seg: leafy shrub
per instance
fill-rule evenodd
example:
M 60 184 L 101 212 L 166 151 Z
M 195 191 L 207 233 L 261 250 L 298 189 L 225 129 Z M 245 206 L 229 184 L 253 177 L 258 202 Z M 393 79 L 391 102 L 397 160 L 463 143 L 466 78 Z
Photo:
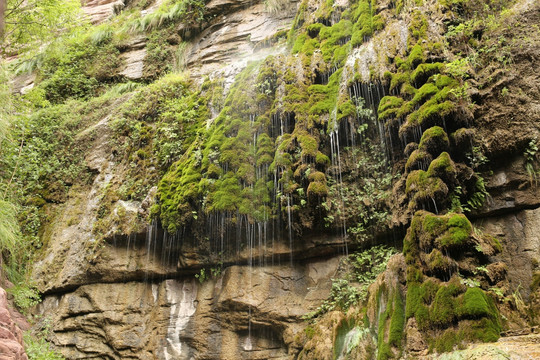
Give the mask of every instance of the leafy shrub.
M 397 253 L 395 249 L 382 245 L 375 246 L 367 250 L 349 255 L 348 261 L 353 268 L 352 277 L 356 282 L 368 284 L 372 283 L 380 273 L 384 271 L 391 256 Z
M 305 319 L 311 319 L 319 316 L 329 311 L 336 310 L 346 311 L 355 304 L 366 299 L 368 286 L 375 281 L 378 275 L 382 273 L 386 268 L 389 258 L 396 253 L 395 249 L 382 245 L 376 246 L 364 251 L 352 254 L 346 259 L 348 265 L 352 267 L 345 278 L 332 279 L 332 288 L 328 299 L 324 301 L 314 312 L 309 313 L 304 316 Z
M 65 358 L 59 354 L 52 348 L 50 343 L 47 342 L 43 336 L 37 337 L 32 336 L 28 331 L 24 336 L 25 349 L 29 360 L 64 360 Z
M 14 296 L 14 302 L 18 309 L 25 313 L 32 307 L 38 304 L 41 300 L 40 295 L 36 287 L 31 284 L 26 283 L 22 282 L 11 288 L 7 291 Z

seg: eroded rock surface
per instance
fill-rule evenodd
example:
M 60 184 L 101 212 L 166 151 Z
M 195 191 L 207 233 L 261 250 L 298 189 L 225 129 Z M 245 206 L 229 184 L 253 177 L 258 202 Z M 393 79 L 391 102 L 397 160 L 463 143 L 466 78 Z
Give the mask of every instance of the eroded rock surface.
M 26 360 L 28 359 L 23 346 L 22 331 L 17 325 L 10 312 L 6 292 L 3 288 L 0 288 L 0 360 Z
M 90 19 L 93 24 L 97 24 L 101 23 L 106 20 L 113 15 L 116 7 L 121 9 L 124 5 L 125 0 L 82 0 L 82 8 L 84 12 Z
M 395 269 L 386 273 L 372 289 L 369 316 L 372 333 L 361 333 L 360 327 L 348 325 L 354 314 L 332 313 L 325 318 L 319 333 L 309 341 L 305 337 L 302 315 L 318 306 L 327 296 L 340 259 L 315 260 L 335 253 L 343 245 L 341 237 L 312 236 L 296 240 L 292 255 L 295 260 L 291 266 L 288 241 L 266 248 L 241 248 L 234 258 L 225 258 L 225 271 L 213 278 L 199 283 L 193 276 L 197 272 L 201 279 L 220 268 L 219 259 L 210 259 L 211 251 L 198 244 L 190 244 L 188 238 L 165 262 L 156 240 L 163 237 L 155 226 L 145 228 L 148 210 L 156 191 L 148 193 L 148 202 L 115 200 L 109 215 L 119 220 L 105 225 L 107 242 L 97 241 L 94 230 L 100 219 L 100 204 L 107 187 L 118 185 L 125 180 L 125 173 L 116 154 L 112 151 L 111 114 L 79 135 L 80 141 L 92 144 L 84 163 L 94 176 L 86 188 L 75 189 L 64 203 L 50 205 L 55 218 L 46 231 L 47 245 L 43 258 L 35 264 L 33 276 L 46 297 L 38 312 L 52 316 L 52 340 L 68 359 L 290 359 L 304 347 L 306 357 L 314 359 L 335 358 L 334 341 L 339 338 L 344 341 L 337 353 L 338 358 L 348 358 L 347 341 L 360 338 L 364 343 L 352 357 L 371 358 L 376 345 L 374 334 L 391 295 L 404 292 L 403 258 L 396 257 L 391 264 Z M 180 33 L 193 41 L 184 50 L 185 64 L 196 79 L 206 74 L 226 77 L 224 89 L 247 63 L 281 51 L 282 47 L 264 47 L 276 33 L 288 28 L 295 14 L 297 3 L 291 2 L 277 12 L 268 10 L 263 2 L 214 0 L 207 4 L 208 13 L 216 15 L 198 32 L 183 27 Z M 503 254 L 495 256 L 489 272 L 496 284 L 497 272 L 507 273 L 500 263 L 507 263 L 510 288 L 504 291 L 520 291 L 527 300 L 530 291 L 519 284 L 530 284 L 539 261 L 540 243 L 536 229 L 540 228 L 539 193 L 526 169 L 523 157 L 514 148 L 513 158 L 493 166 L 494 174 L 486 178 L 487 189 L 492 195 L 478 214 L 477 225 L 502 240 Z M 406 21 L 400 20 L 354 51 L 344 70 L 351 75 L 356 72 L 365 82 L 370 78 L 372 66 L 382 73 L 388 50 L 376 52 L 383 38 L 393 47 L 388 52 L 404 53 L 408 37 Z M 134 80 L 144 78 L 145 38 L 131 43 L 123 53 L 124 65 L 121 75 Z M 511 147 L 530 140 L 530 128 L 515 141 L 506 141 L 512 133 L 492 131 L 490 119 L 484 117 L 484 131 L 490 131 L 488 156 L 509 150 L 496 144 L 503 143 Z M 405 326 L 406 350 L 420 356 L 428 350 L 414 318 L 409 318 Z M 115 1 L 88 1 L 94 22 L 100 22 L 112 14 Z M 491 94 L 501 91 L 504 81 L 480 95 L 488 105 Z M 392 289 L 378 306 L 378 289 L 387 284 Z M 263 259 L 253 267 L 246 266 L 254 259 Z M 536 105 L 528 112 L 534 117 Z M 534 84 L 536 74 L 528 74 Z M 204 277 L 199 270 L 206 265 Z
M 504 250 L 501 254 L 495 257 L 496 260 L 503 262 L 506 266 L 509 283 L 511 287 L 510 291 L 519 291 L 523 296 L 525 300 L 529 299 L 530 291 L 529 287 L 522 284 L 532 284 L 532 277 L 540 262 L 540 239 L 538 231 L 540 227 L 540 209 L 526 210 L 512 214 L 505 215 L 484 220 L 481 220 L 477 223 L 487 231 L 495 235 L 501 240 Z
M 68 359 L 190 359 L 194 357 L 204 359 L 288 359 L 290 352 L 294 352 L 295 340 L 303 329 L 301 317 L 306 311 L 314 308 L 328 295 L 330 288 L 329 279 L 336 270 L 339 263 L 339 257 L 292 267 L 287 265 L 258 267 L 234 266 L 226 268 L 222 274 L 201 283 L 192 276 L 173 279 L 149 279 L 145 282 L 134 282 L 85 285 L 65 294 L 47 296 L 38 311 L 50 317 L 53 334 L 51 340 Z

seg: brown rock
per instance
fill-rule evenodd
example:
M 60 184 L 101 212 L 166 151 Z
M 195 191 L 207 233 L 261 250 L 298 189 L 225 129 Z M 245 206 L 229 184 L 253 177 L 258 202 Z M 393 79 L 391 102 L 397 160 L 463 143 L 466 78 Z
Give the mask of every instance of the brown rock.
M 410 354 L 415 355 L 419 355 L 427 352 L 428 347 L 419 330 L 418 331 L 418 326 L 414 317 L 408 319 L 406 326 L 406 351 Z
M 189 359 L 196 354 L 207 359 L 290 359 L 289 354 L 297 353 L 302 345 L 299 341 L 303 332 L 304 322 L 300 317 L 317 306 L 327 297 L 330 290 L 330 276 L 336 272 L 340 258 L 332 258 L 328 260 L 317 260 L 304 265 L 264 266 L 260 267 L 236 266 L 227 267 L 219 277 L 200 283 L 191 275 L 181 278 L 165 280 L 147 278 L 147 282 L 133 282 L 85 285 L 65 294 L 47 296 L 37 310 L 51 317 L 52 331 L 51 340 L 67 359 L 86 359 L 90 357 L 117 359 L 135 358 L 140 359 Z
M 13 319 L 9 310 L 9 307 L 7 299 L 7 295 L 4 289 L 0 288 L 0 360 L 26 360 L 28 359 L 23 347 L 22 332 Z
M 123 7 L 125 1 L 121 0 L 82 0 L 82 8 L 84 12 L 90 19 L 93 24 L 97 24 L 101 23 L 109 18 L 114 12 L 115 7 Z
M 540 209 L 533 210 L 525 210 L 515 214 L 493 217 L 481 220 L 481 224 L 486 233 L 492 234 L 498 238 L 503 248 L 502 253 L 493 257 L 493 260 L 499 262 L 499 265 L 494 264 L 489 268 L 495 271 L 494 276 L 501 273 L 503 270 L 501 263 L 505 264 L 507 268 L 507 274 L 511 292 L 519 290 L 525 301 L 528 301 L 530 293 L 529 285 L 531 284 L 534 270 L 534 264 L 540 263 L 540 243 L 537 230 L 540 226 Z

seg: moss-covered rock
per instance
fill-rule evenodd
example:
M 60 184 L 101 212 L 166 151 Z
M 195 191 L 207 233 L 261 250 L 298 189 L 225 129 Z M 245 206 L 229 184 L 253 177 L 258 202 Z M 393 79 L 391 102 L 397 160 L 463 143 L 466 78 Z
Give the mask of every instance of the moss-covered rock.
M 432 162 L 432 158 L 431 154 L 421 150 L 417 149 L 412 152 L 408 158 L 405 167 L 405 171 L 410 172 L 416 170 L 427 170 Z M 432 174 L 427 174 L 430 176 Z
M 415 214 L 404 242 L 404 252 L 408 268 L 407 285 L 406 318 L 414 317 L 421 332 L 429 339 L 430 349 L 439 352 L 450 351 L 455 346 L 463 342 L 480 341 L 492 341 L 498 337 L 501 330 L 499 313 L 493 301 L 483 289 L 476 287 L 466 287 L 456 272 L 460 266 L 458 261 L 475 242 L 471 222 L 462 214 L 435 215 L 424 211 L 420 211 Z M 469 256 L 475 256 L 472 251 Z
M 427 152 L 435 156 L 439 154 L 444 151 L 448 151 L 449 147 L 449 141 L 448 137 L 446 133 L 442 128 L 438 126 L 434 126 L 425 131 L 422 135 L 419 145 L 419 149 Z
M 442 179 L 446 184 L 451 184 L 455 183 L 456 179 L 456 168 L 453 161 L 451 160 L 450 155 L 446 152 L 442 152 L 436 159 L 431 162 L 427 171 L 429 177 L 438 177 Z
M 433 206 L 442 208 L 447 201 L 447 196 L 449 192 L 448 186 L 438 177 L 430 177 L 427 171 L 420 170 L 414 170 L 407 175 L 406 188 L 406 193 L 409 197 L 409 209 L 418 209 L 424 206 L 430 208 Z

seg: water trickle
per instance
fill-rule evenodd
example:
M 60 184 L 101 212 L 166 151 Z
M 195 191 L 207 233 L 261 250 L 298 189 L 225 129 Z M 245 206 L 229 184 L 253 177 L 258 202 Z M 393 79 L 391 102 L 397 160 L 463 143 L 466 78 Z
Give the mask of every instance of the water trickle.
M 438 211 L 435 199 L 432 197 L 431 198 L 431 199 L 433 203 L 435 209 L 435 213 L 438 215 L 439 214 Z
M 145 248 L 146 246 L 146 264 L 150 264 L 153 256 L 156 254 L 157 238 L 157 219 L 153 219 L 147 230 L 146 241 Z M 151 281 L 153 278 L 153 274 L 147 271 L 146 270 L 144 277 L 144 281 L 147 282 Z
M 252 351 L 253 349 L 252 341 L 251 338 L 251 334 L 249 334 L 245 341 L 244 345 L 243 347 L 245 351 Z
M 186 345 L 182 343 L 181 338 L 183 331 L 187 328 L 188 324 L 196 310 L 195 301 L 197 297 L 197 287 L 194 279 L 189 281 L 179 282 L 175 280 L 166 280 L 165 285 L 165 289 L 167 301 L 170 305 L 170 312 L 169 323 L 167 330 L 166 346 L 163 350 L 165 359 L 167 360 L 187 358 L 189 349 Z
M 342 234 L 344 249 L 345 254 L 348 255 L 347 232 L 345 214 L 345 206 L 343 192 L 343 184 L 341 162 L 339 140 L 339 136 L 338 129 L 336 126 L 336 129 L 330 133 L 331 155 L 331 159 L 332 167 L 336 181 L 337 190 L 338 190 L 342 223 Z
M 293 242 L 292 221 L 292 205 L 293 207 L 291 195 L 289 194 L 286 195 L 287 201 L 287 213 L 288 227 L 289 239 L 290 259 L 290 264 L 292 267 L 293 263 Z

